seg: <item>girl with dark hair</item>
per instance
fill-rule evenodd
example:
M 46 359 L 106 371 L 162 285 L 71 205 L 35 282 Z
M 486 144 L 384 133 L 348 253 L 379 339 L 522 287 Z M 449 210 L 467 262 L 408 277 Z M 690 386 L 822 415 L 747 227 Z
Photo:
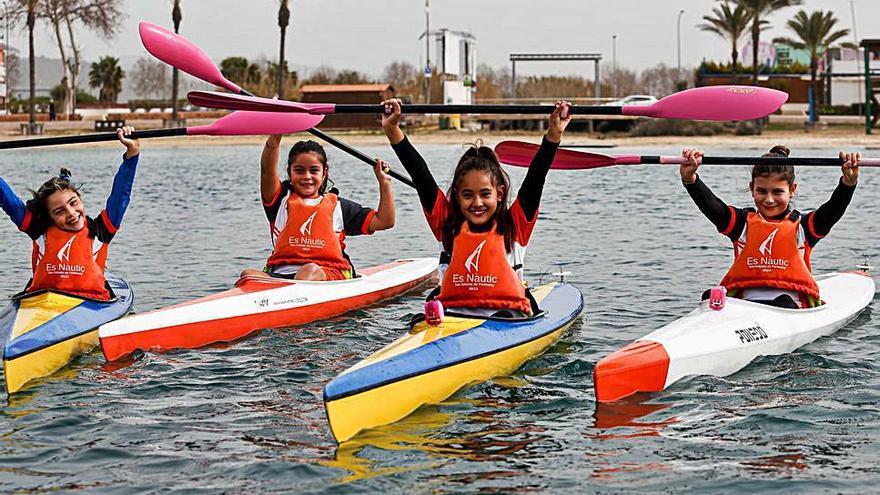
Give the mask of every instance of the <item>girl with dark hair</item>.
M 374 210 L 338 196 L 338 191 L 332 185 L 326 153 L 321 145 L 313 141 L 298 141 L 291 150 L 287 162 L 287 180 L 281 181 L 278 169 L 281 135 L 273 135 L 268 138 L 262 152 L 260 186 L 262 202 L 270 225 L 273 250 L 263 270 L 245 269 L 240 276 L 272 276 L 302 280 L 342 280 L 354 277 L 353 266 L 345 252 L 344 238 L 392 228 L 395 220 L 394 200 L 390 177 L 384 173 L 388 164 L 377 159 L 374 171 L 379 187 L 379 207 Z
M 139 141 L 126 138 L 135 130 L 130 125 L 117 130 L 118 139 L 126 148 L 122 163 L 114 179 L 110 195 L 102 212 L 95 218 L 87 217 L 79 186 L 73 182 L 69 170 L 62 168 L 59 176 L 49 179 L 36 191 L 32 191 L 33 198 L 24 203 L 11 189 L 0 177 L 0 206 L 19 228 L 33 240 L 32 264 L 33 278 L 26 289 L 29 292 L 47 289 L 53 289 L 93 299 L 108 300 L 112 297 L 107 287 L 104 272 L 109 244 L 120 227 L 129 202 L 139 156 Z
M 395 99 L 384 102 L 393 107 L 393 113 L 383 116 L 383 128 L 398 157 L 415 183 L 421 204 L 432 232 L 441 245 L 441 287 L 436 299 L 447 309 L 472 315 L 489 316 L 497 314 L 513 316 L 532 314 L 532 308 L 522 280 L 524 254 L 537 218 L 544 182 L 564 131 L 570 120 L 568 103 L 559 101 L 549 119 L 548 130 L 513 203 L 509 206 L 510 182 L 492 149 L 478 145 L 470 146 L 459 161 L 446 194 L 439 188 L 425 162 L 400 129 L 401 111 L 400 100 Z
M 749 186 L 754 202 L 754 208 L 736 208 L 725 204 L 701 181 L 697 173 L 703 153 L 694 149 L 684 149 L 681 155 L 689 161 L 680 167 L 681 180 L 689 194 L 703 214 L 714 224 L 719 232 L 733 242 L 735 261 L 721 282 L 731 296 L 782 307 L 795 308 L 813 307 L 822 304 L 817 284 L 811 274 L 810 255 L 816 244 L 830 232 L 832 227 L 843 215 L 852 198 L 858 181 L 860 153 L 840 153 L 842 176 L 830 199 L 816 210 L 803 214 L 792 208 L 791 201 L 797 189 L 794 167 L 790 165 L 753 165 Z M 776 146 L 762 157 L 789 157 L 790 150 L 783 146 Z

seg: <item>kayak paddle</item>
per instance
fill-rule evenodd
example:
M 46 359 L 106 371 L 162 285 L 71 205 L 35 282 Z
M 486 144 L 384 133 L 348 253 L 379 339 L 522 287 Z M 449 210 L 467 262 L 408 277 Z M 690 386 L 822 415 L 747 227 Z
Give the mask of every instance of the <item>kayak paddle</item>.
M 276 118 L 274 114 L 269 114 L 258 112 L 234 112 L 219 119 L 208 125 L 139 131 L 133 132 L 129 137 L 133 139 L 192 135 L 259 135 L 283 133 L 294 133 L 306 130 L 319 123 L 324 117 L 304 114 L 295 118 L 288 116 L 284 118 Z M 8 149 L 108 141 L 114 141 L 118 139 L 116 132 L 102 132 L 104 133 L 0 141 L 0 149 Z
M 139 22 L 139 32 L 142 42 L 146 50 L 160 60 L 199 79 L 247 97 L 255 97 L 251 93 L 225 78 L 217 66 L 203 50 L 186 38 L 154 24 L 146 22 Z M 375 159 L 327 134 L 312 127 L 304 130 L 371 166 L 375 164 Z M 385 173 L 414 188 L 411 180 L 393 170 L 387 169 Z M 263 134 L 280 134 L 283 132 L 267 132 Z
M 566 149 L 559 149 L 551 166 L 554 169 L 572 170 L 591 169 L 618 165 L 663 164 L 679 165 L 685 163 L 685 159 L 680 156 L 622 155 L 617 156 L 577 151 Z M 844 163 L 838 158 L 780 157 L 763 157 L 704 156 L 701 160 L 701 164 L 712 165 L 784 165 L 807 166 L 834 166 L 839 167 Z M 500 162 L 509 165 L 528 168 L 539 147 L 535 144 L 516 141 L 503 141 L 495 146 L 495 151 Z M 859 161 L 859 166 L 875 167 L 880 165 L 880 159 L 864 159 Z
M 788 93 L 772 89 L 752 86 L 708 86 L 685 90 L 665 97 L 650 105 L 636 105 L 614 106 L 599 105 L 571 106 L 569 113 L 587 115 L 626 115 L 659 118 L 722 121 L 746 120 L 762 118 L 778 110 L 788 98 Z M 385 107 L 380 104 L 353 104 L 307 103 L 251 97 L 232 94 L 208 91 L 190 91 L 186 97 L 192 104 L 203 107 L 233 110 L 322 114 L 355 113 L 386 113 Z M 402 106 L 403 111 L 409 113 L 501 114 L 551 114 L 555 107 L 551 105 L 461 105 L 414 104 Z

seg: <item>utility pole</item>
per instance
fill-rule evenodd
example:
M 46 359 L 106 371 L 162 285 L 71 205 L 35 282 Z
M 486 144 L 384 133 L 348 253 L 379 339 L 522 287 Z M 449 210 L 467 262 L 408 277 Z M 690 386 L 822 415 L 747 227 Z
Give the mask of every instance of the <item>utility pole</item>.
M 431 75 L 430 52 L 430 34 L 429 11 L 429 0 L 425 0 L 425 11 L 426 27 L 425 31 L 426 47 L 426 65 L 424 69 L 425 81 L 425 103 L 430 104 L 430 96 L 431 88 L 430 83 Z
M 617 97 L 617 75 L 616 52 L 616 40 L 617 36 L 615 33 L 612 37 L 612 94 L 611 96 L 615 98 Z
M 683 9 L 678 13 L 677 26 L 677 73 L 676 77 L 679 78 L 681 77 L 681 32 L 680 28 L 682 15 L 686 12 Z

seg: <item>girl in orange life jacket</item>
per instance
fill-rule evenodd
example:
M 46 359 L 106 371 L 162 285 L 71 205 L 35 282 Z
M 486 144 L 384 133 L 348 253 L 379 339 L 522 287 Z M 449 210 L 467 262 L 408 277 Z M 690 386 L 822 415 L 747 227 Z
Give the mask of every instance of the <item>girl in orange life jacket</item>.
M 858 180 L 860 153 L 840 153 L 842 176 L 830 199 L 816 210 L 803 214 L 792 208 L 790 202 L 797 188 L 794 167 L 790 165 L 757 165 L 753 167 L 749 186 L 754 202 L 754 208 L 737 208 L 726 205 L 711 192 L 696 173 L 703 153 L 694 149 L 684 149 L 681 155 L 689 161 L 679 167 L 684 186 L 701 211 L 716 227 L 720 233 L 728 237 L 734 244 L 734 262 L 721 283 L 730 295 L 777 306 L 792 308 L 811 307 L 821 304 L 818 287 L 811 274 L 810 255 L 815 245 L 830 232 L 833 225 L 841 218 L 850 202 Z M 783 146 L 776 146 L 763 157 L 788 157 L 789 149 Z
M 401 109 L 399 99 L 385 101 L 393 107 L 393 114 L 383 116 L 383 128 L 399 159 L 415 183 L 421 204 L 433 234 L 441 246 L 441 288 L 437 298 L 448 310 L 480 316 L 530 314 L 532 309 L 522 281 L 522 260 L 536 220 L 544 182 L 564 131 L 570 120 L 567 102 L 557 102 L 556 108 L 549 118 L 548 130 L 512 205 L 508 209 L 509 179 L 491 148 L 471 146 L 459 160 L 448 190 L 445 194 L 438 186 L 425 162 L 400 129 Z
M 78 186 L 71 181 L 71 173 L 63 168 L 60 175 L 45 182 L 25 204 L 0 177 L 0 205 L 21 231 L 26 233 L 33 241 L 32 267 L 34 276 L 26 291 L 52 289 L 89 298 L 107 300 L 112 296 L 107 288 L 104 273 L 109 244 L 119 228 L 129 202 L 139 156 L 139 141 L 126 138 L 134 129 L 129 125 L 117 130 L 118 139 L 126 148 L 122 163 L 114 179 L 111 191 L 104 210 L 95 218 L 86 216 L 84 204 Z
M 335 189 L 328 190 L 330 180 L 326 154 L 322 146 L 313 141 L 298 141 L 290 151 L 287 164 L 288 180 L 281 182 L 278 170 L 281 135 L 273 135 L 268 138 L 262 153 L 260 185 L 262 201 L 270 226 L 273 248 L 264 270 L 245 269 L 240 276 L 272 276 L 305 280 L 339 280 L 352 278 L 355 274 L 352 265 L 344 251 L 344 236 L 367 234 L 391 228 L 395 220 L 393 193 L 390 177 L 384 173 L 387 163 L 377 159 L 374 171 L 379 187 L 380 200 L 377 211 L 364 207 L 352 201 L 338 197 Z

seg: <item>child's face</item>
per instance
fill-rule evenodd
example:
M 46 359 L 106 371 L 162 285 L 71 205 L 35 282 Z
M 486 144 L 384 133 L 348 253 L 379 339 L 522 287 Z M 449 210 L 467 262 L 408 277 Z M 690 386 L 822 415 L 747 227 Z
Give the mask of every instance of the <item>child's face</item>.
M 481 171 L 471 171 L 466 173 L 460 178 L 457 190 L 458 201 L 463 215 L 471 224 L 480 225 L 487 223 L 494 218 L 503 190 L 503 186 L 495 186 L 489 173 Z
M 50 218 L 54 226 L 66 231 L 77 232 L 83 229 L 86 223 L 86 219 L 83 202 L 77 193 L 70 189 L 54 191 L 47 199 L 47 207 Z
M 305 152 L 297 155 L 292 163 L 289 167 L 290 181 L 295 192 L 299 195 L 305 198 L 314 198 L 318 196 L 320 187 L 323 183 L 326 176 L 326 169 L 319 156 L 314 152 Z
M 751 191 L 757 210 L 765 217 L 775 217 L 784 213 L 787 209 L 797 187 L 796 183 L 791 184 L 777 175 L 761 176 L 755 178 L 750 184 Z

